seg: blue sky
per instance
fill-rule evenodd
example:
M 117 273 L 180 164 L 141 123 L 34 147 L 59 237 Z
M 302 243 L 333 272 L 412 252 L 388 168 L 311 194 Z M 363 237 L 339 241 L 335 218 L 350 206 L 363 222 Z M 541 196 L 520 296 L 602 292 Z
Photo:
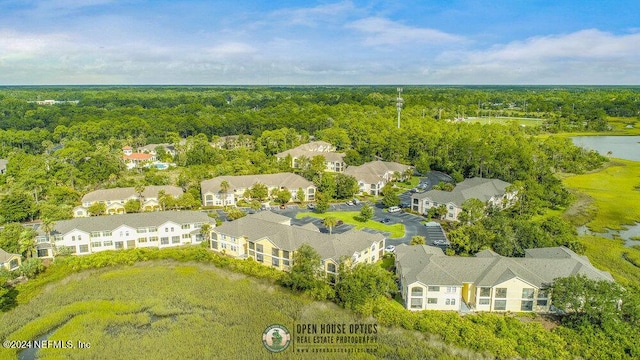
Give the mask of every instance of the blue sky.
M 254 84 L 258 85 L 309 84 L 591 84 L 640 85 L 640 0 L 597 1 L 538 0 L 356 1 L 315 1 L 93 0 L 0 0 L 0 85 L 52 84 Z

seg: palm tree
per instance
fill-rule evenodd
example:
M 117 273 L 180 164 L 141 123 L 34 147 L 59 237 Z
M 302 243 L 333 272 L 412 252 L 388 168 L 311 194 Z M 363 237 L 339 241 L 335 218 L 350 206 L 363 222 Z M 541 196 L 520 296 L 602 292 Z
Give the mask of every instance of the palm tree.
M 203 223 L 200 229 L 200 234 L 202 237 L 204 242 L 205 241 L 208 243 L 210 239 L 210 235 L 212 228 L 211 224 L 207 223 Z
M 330 236 L 332 233 L 332 229 L 337 225 L 338 221 L 337 217 L 329 216 L 323 220 L 323 224 L 329 229 Z
M 227 180 L 223 180 L 220 185 L 220 188 L 221 192 L 226 193 L 227 193 L 230 188 L 230 185 Z

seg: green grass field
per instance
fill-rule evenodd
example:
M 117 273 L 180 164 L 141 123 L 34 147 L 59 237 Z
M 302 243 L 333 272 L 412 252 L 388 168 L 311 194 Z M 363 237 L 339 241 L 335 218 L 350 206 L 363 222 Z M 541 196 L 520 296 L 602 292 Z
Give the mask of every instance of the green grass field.
M 472 123 L 489 124 L 501 124 L 508 125 L 514 123 L 519 125 L 523 125 L 529 127 L 534 127 L 541 126 L 545 119 L 523 118 L 497 117 L 482 117 L 478 118 L 470 118 L 464 122 Z
M 329 212 L 323 213 L 304 212 L 296 214 L 296 218 L 313 217 L 322 219 L 331 216 L 343 221 L 346 224 L 354 225 L 356 229 L 368 228 L 371 229 L 390 233 L 390 238 L 399 238 L 404 237 L 405 231 L 404 224 L 395 224 L 387 225 L 376 221 L 370 220 L 366 222 L 360 222 L 355 219 L 361 213 L 357 212 Z
M 279 354 L 271 354 L 262 345 L 262 333 L 266 327 L 275 323 L 285 325 L 290 331 L 296 323 L 371 323 L 372 319 L 361 319 L 331 303 L 312 301 L 284 290 L 268 281 L 254 279 L 206 264 L 184 263 L 164 260 L 78 272 L 48 286 L 32 300 L 0 316 L 0 338 L 15 340 L 30 340 L 47 333 L 50 340 L 72 341 L 76 349 L 40 349 L 38 355 L 42 359 L 269 359 L 295 359 L 310 358 L 288 350 Z M 376 355 L 356 355 L 347 358 L 360 359 L 391 358 L 396 359 L 452 359 L 460 356 L 476 358 L 472 351 L 461 350 L 427 338 L 423 334 L 397 329 L 380 328 Z M 0 359 L 16 359 L 16 350 L 0 348 Z M 313 359 L 344 359 L 344 354 L 316 354 Z M 77 348 L 78 341 L 91 345 L 88 349 Z
M 586 174 L 570 176 L 563 179 L 564 184 L 569 188 L 585 194 L 593 200 L 593 205 L 596 210 L 593 218 L 586 224 L 592 231 L 603 232 L 605 228 L 614 229 L 619 229 L 626 225 L 632 225 L 636 222 L 640 222 L 640 192 L 636 187 L 640 186 L 640 162 L 615 159 L 603 170 Z

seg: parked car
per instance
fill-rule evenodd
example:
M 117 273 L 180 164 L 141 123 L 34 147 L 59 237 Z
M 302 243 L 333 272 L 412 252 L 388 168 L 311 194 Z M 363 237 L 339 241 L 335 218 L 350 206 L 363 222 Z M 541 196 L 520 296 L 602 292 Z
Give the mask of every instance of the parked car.
M 383 218 L 385 219 L 381 219 L 380 222 L 383 223 L 388 223 L 392 220 L 389 218 Z
M 401 210 L 401 208 L 397 206 L 392 206 L 388 208 L 388 212 L 391 213 L 400 212 Z
M 350 206 L 354 206 L 355 205 L 353 201 L 348 201 L 347 200 L 346 205 Z
M 394 253 L 395 251 L 395 246 L 391 245 L 387 245 L 389 246 L 386 246 L 384 250 L 389 253 Z
M 340 220 L 339 219 L 336 223 L 336 226 L 339 226 L 344 224 L 344 221 Z
M 308 209 L 315 209 L 316 207 L 317 206 L 313 203 L 309 203 L 307 206 Z
M 357 204 L 361 203 L 361 201 L 355 198 L 352 200 L 352 201 L 354 205 L 359 205 Z
M 434 245 L 443 246 L 448 246 L 451 244 L 448 241 L 444 240 L 435 240 L 434 243 Z

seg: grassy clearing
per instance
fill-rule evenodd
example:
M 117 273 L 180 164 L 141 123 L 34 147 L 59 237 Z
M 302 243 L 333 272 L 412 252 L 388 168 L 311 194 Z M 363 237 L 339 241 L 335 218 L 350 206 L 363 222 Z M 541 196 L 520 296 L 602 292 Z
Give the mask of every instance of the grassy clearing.
M 636 188 L 640 183 L 640 162 L 615 159 L 603 170 L 586 174 L 569 176 L 563 179 L 564 184 L 569 188 L 585 194 L 593 200 L 596 211 L 594 218 L 586 224 L 592 231 L 603 232 L 605 228 L 620 229 L 625 225 L 631 225 L 640 221 L 640 192 Z
M 519 125 L 523 125 L 529 127 L 534 127 L 541 126 L 545 119 L 521 118 L 495 117 L 483 117 L 479 118 L 470 118 L 464 122 L 474 123 L 487 124 L 500 124 L 509 125 L 515 123 Z
M 295 322 L 330 323 L 366 323 L 372 320 L 359 318 L 331 303 L 313 302 L 307 298 L 290 293 L 264 280 L 253 279 L 205 264 L 183 263 L 164 260 L 76 273 L 40 294 L 27 304 L 19 306 L 1 317 L 0 337 L 4 339 L 31 339 L 50 332 L 49 340 L 71 340 L 74 344 L 78 341 L 92 344 L 89 349 L 41 349 L 38 354 L 39 358 L 110 359 L 196 359 L 205 358 L 234 359 L 260 359 L 264 358 L 301 359 L 305 357 L 288 350 L 280 354 L 272 354 L 263 348 L 261 341 L 262 332 L 268 326 L 275 323 L 283 324 L 291 330 Z M 374 355 L 356 356 L 351 358 L 435 359 L 478 358 L 479 354 L 449 346 L 424 334 L 397 329 L 382 328 L 379 333 L 377 350 Z M 0 359 L 17 358 L 14 350 L 1 348 Z M 316 359 L 343 359 L 345 354 L 320 354 Z
M 404 224 L 395 224 L 387 225 L 376 221 L 370 220 L 366 222 L 360 222 L 355 219 L 361 213 L 357 212 L 330 212 L 322 213 L 304 212 L 296 214 L 296 218 L 313 217 L 323 219 L 327 217 L 332 216 L 342 221 L 346 224 L 354 225 L 356 229 L 368 228 L 369 229 L 390 233 L 390 238 L 399 238 L 404 237 L 405 231 Z

